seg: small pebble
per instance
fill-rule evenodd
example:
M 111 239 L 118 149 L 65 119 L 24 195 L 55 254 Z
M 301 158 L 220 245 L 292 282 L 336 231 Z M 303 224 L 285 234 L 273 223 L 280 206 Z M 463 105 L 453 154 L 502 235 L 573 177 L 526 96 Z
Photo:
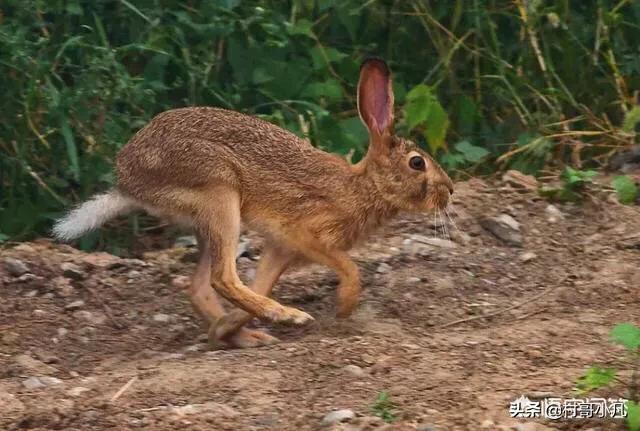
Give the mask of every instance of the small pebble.
M 11 258 L 4 258 L 4 265 L 8 273 L 14 277 L 18 277 L 28 272 L 29 270 L 28 266 L 22 261 L 17 259 Z
M 72 310 L 77 310 L 81 308 L 85 305 L 85 302 L 82 300 L 76 300 L 66 305 L 65 308 L 67 310 L 74 311 Z
M 171 316 L 162 313 L 158 313 L 153 316 L 153 321 L 160 323 L 167 323 L 171 320 Z
M 64 276 L 70 279 L 77 280 L 82 280 L 85 276 L 85 274 L 79 266 L 73 263 L 69 262 L 65 262 L 61 264 L 61 268 Z
M 322 420 L 322 425 L 330 425 L 347 421 L 352 419 L 355 417 L 355 413 L 349 409 L 343 409 L 341 410 L 333 411 L 327 414 Z
M 360 367 L 356 365 L 351 364 L 344 367 L 343 368 L 344 371 L 357 377 L 363 377 L 365 374 L 364 370 Z

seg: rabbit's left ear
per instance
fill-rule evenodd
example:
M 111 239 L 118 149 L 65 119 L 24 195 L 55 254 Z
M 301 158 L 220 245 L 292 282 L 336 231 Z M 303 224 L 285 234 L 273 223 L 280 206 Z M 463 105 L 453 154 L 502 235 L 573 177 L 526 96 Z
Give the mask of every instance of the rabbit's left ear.
M 389 136 L 393 134 L 393 116 L 394 98 L 390 71 L 386 64 L 383 60 L 376 58 L 372 58 L 364 61 L 361 66 L 358 86 L 357 101 L 359 114 L 361 119 L 368 129 L 372 141 L 378 140 L 377 138 L 384 136 Z

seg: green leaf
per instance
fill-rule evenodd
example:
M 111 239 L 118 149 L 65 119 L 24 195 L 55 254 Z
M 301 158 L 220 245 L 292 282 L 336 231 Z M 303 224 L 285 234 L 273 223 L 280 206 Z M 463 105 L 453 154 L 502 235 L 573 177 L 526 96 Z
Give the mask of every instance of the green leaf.
M 580 187 L 587 183 L 591 182 L 592 178 L 597 175 L 597 171 L 591 170 L 583 171 L 572 168 L 567 166 L 563 172 L 562 176 L 567 186 L 571 188 L 575 188 Z
M 359 117 L 351 117 L 340 121 L 338 125 L 342 135 L 348 145 L 346 149 L 354 148 L 358 150 L 364 151 L 365 145 L 368 139 L 368 132 L 362 123 Z
M 468 96 L 464 95 L 459 98 L 458 105 L 458 116 L 457 120 L 459 133 L 464 136 L 469 136 L 473 131 L 478 112 L 478 108 L 473 99 Z
M 481 147 L 472 145 L 472 144 L 465 140 L 459 142 L 454 145 L 454 148 L 459 152 L 463 154 L 464 158 L 468 161 L 472 163 L 478 162 L 490 154 L 486 149 Z
M 430 110 L 433 104 L 433 96 L 429 87 L 423 84 L 419 84 L 408 92 L 406 96 L 407 103 L 405 107 L 405 119 L 410 130 L 425 122 L 429 116 Z
M 305 87 L 302 94 L 303 96 L 312 98 L 325 97 L 331 100 L 336 101 L 342 99 L 342 89 L 339 83 L 334 79 L 329 79 L 324 82 L 320 82 L 312 83 Z
M 79 181 L 80 177 L 80 171 L 78 157 L 78 153 L 74 137 L 66 117 L 63 117 L 61 121 L 61 132 L 66 145 L 67 155 L 70 163 L 71 171 L 76 181 Z
M 9 236 L 1 232 L 0 233 L 0 243 L 1 243 L 9 239 Z
M 432 153 L 436 153 L 437 150 L 445 146 L 445 139 L 449 124 L 448 116 L 446 112 L 437 100 L 433 105 L 428 116 L 425 134 L 428 143 Z
M 439 102 L 429 86 L 423 84 L 419 84 L 409 91 L 406 97 L 407 103 L 405 106 L 405 119 L 410 130 L 420 125 L 425 127 L 424 135 L 432 152 L 436 152 L 440 148 L 444 146 L 444 142 L 449 124 L 449 119 L 447 113 Z
M 637 124 L 640 123 L 640 106 L 634 106 L 631 110 L 627 112 L 624 119 L 622 128 L 624 132 L 630 133 L 634 132 Z
M 319 45 L 315 45 L 310 51 L 311 58 L 313 63 L 314 69 L 319 70 L 325 69 L 327 66 L 327 62 L 337 62 L 347 57 L 347 55 L 341 52 L 334 48 L 330 47 L 320 47 Z
M 612 184 L 617 193 L 618 199 L 621 203 L 626 204 L 630 204 L 634 203 L 638 196 L 638 188 L 634 181 L 628 176 L 617 176 L 612 180 Z
M 635 352 L 640 346 L 640 328 L 634 324 L 628 323 L 623 323 L 615 326 L 612 330 L 610 334 L 611 339 L 616 343 L 620 344 L 627 348 L 631 352 Z
M 288 24 L 287 29 L 288 34 L 293 35 L 304 35 L 310 37 L 314 37 L 312 29 L 313 24 L 307 19 L 300 19 L 294 24 Z
M 270 81 L 273 80 L 273 76 L 272 76 L 262 67 L 258 67 L 253 70 L 252 75 L 252 82 L 257 85 L 265 83 Z
M 592 366 L 576 381 L 576 391 L 580 394 L 585 394 L 609 384 L 616 378 L 616 370 L 611 368 L 602 369 L 596 366 Z
M 626 405 L 627 409 L 627 415 L 626 420 L 629 430 L 630 431 L 640 431 L 640 404 L 636 402 L 629 400 Z

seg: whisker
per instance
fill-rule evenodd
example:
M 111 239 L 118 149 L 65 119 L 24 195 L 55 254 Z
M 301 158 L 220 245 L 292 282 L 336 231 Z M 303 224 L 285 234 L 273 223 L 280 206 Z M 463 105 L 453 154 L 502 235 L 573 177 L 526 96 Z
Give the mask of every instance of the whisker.
M 443 209 L 442 221 L 443 225 L 443 229 L 445 230 L 445 233 L 448 240 L 451 240 L 450 231 L 449 233 L 449 228 L 446 217 L 443 215 L 446 214 Z
M 434 220 L 433 223 L 433 238 L 437 238 L 438 231 L 437 227 L 437 218 L 436 211 L 433 211 Z
M 455 231 L 459 232 L 463 232 L 461 230 L 456 223 L 454 219 L 449 212 L 448 207 L 446 207 L 445 206 L 444 211 L 448 219 L 451 223 Z
M 440 208 L 437 208 L 437 210 L 438 218 L 441 224 L 442 233 L 443 235 L 443 239 L 449 239 L 448 233 L 444 219 L 440 211 Z

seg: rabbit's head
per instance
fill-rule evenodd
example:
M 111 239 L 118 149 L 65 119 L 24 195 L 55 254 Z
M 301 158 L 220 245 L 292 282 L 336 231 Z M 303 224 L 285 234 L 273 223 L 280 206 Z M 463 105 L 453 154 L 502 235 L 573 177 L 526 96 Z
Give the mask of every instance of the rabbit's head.
M 394 100 L 390 72 L 384 61 L 376 58 L 365 60 L 361 67 L 357 98 L 359 115 L 369 132 L 369 148 L 365 157 L 358 166 L 369 176 L 384 199 L 399 209 L 409 211 L 430 211 L 445 208 L 453 191 L 452 181 L 438 164 L 429 155 L 410 140 L 396 136 L 393 130 L 393 108 Z

